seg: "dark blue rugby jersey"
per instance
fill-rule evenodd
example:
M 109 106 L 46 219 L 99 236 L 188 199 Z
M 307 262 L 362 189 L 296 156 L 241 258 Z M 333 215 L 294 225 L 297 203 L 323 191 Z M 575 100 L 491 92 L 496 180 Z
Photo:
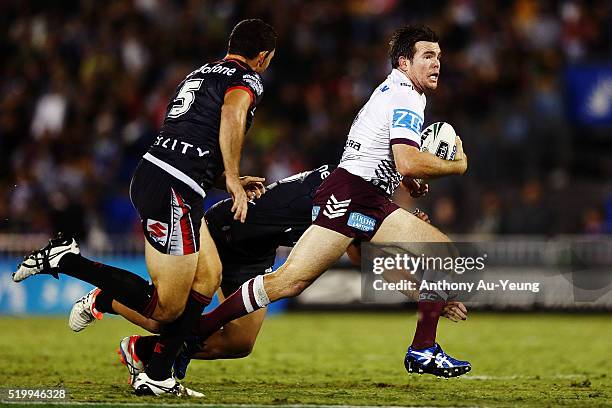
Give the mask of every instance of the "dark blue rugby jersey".
M 193 180 L 203 191 L 208 190 L 217 178 L 222 174 L 224 169 L 219 140 L 221 113 L 225 95 L 229 91 L 235 89 L 243 89 L 251 95 L 251 103 L 246 120 L 246 131 L 252 126 L 255 109 L 261 100 L 263 93 L 263 85 L 260 75 L 254 71 L 245 63 L 232 59 L 228 59 L 206 64 L 189 74 L 177 88 L 176 92 L 167 108 L 165 120 L 159 134 L 145 157 L 161 167 L 166 163 Z M 156 159 L 151 159 L 151 155 Z
M 337 165 L 325 165 L 314 170 L 298 174 L 273 183 L 267 187 L 267 192 L 259 199 L 249 202 L 247 215 L 245 223 L 233 220 L 232 205 L 232 199 L 225 199 L 209 209 L 205 216 L 210 232 L 218 247 L 224 247 L 230 250 L 236 263 L 247 262 L 255 262 L 273 254 L 279 246 L 287 246 L 292 247 L 312 223 L 312 201 L 317 190 L 324 179 L 335 169 Z M 222 253 L 225 248 L 219 248 Z

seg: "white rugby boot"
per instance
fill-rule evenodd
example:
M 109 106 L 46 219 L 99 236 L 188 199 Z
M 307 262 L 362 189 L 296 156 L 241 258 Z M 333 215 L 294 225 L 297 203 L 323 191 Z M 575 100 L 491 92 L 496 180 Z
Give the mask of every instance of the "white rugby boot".
M 122 339 L 119 345 L 119 351 L 121 358 L 121 363 L 127 367 L 129 373 L 128 384 L 133 385 L 137 376 L 145 371 L 145 367 L 143 363 L 136 354 L 135 349 L 135 343 L 141 337 L 138 335 L 132 335 Z
M 95 307 L 95 301 L 97 296 L 102 290 L 98 288 L 95 288 L 76 301 L 71 310 L 68 325 L 73 331 L 78 332 L 84 329 L 97 320 L 101 320 L 103 317 L 103 313 L 98 311 Z
M 58 267 L 60 259 L 65 255 L 70 253 L 78 255 L 80 252 L 78 245 L 73 238 L 66 238 L 59 233 L 56 238 L 52 238 L 46 246 L 39 250 L 35 250 L 25 257 L 19 266 L 18 270 L 13 275 L 13 280 L 18 283 L 31 276 L 38 274 L 49 274 L 58 279 Z
M 204 397 L 204 394 L 194 390 L 192 390 L 180 384 L 175 378 L 171 377 L 165 380 L 157 381 L 150 379 L 145 372 L 141 372 L 136 378 L 133 384 L 135 390 L 135 394 L 139 396 L 149 396 L 170 395 L 196 397 Z

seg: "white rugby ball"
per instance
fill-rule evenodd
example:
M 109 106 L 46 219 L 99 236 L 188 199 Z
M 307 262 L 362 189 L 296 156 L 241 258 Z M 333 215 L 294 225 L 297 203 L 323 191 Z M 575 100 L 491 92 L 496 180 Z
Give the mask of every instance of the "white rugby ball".
M 430 125 L 421 132 L 421 151 L 426 151 L 444 160 L 454 160 L 455 158 L 457 148 L 456 143 L 456 134 L 454 128 L 449 124 L 445 122 L 437 122 Z

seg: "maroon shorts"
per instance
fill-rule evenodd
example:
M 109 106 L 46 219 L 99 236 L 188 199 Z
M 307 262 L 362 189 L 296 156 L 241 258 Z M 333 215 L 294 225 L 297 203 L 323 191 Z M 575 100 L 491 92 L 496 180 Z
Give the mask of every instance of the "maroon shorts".
M 352 174 L 342 168 L 337 168 L 326 178 L 317 191 L 313 200 L 313 207 L 312 212 L 313 224 L 338 232 L 349 237 L 368 242 L 374 235 L 386 217 L 399 208 L 382 190 L 360 177 Z

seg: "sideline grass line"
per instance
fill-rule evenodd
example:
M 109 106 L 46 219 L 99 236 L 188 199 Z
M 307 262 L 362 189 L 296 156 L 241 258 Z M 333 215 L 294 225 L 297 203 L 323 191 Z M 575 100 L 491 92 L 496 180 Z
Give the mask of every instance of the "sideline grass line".
M 114 406 L 137 407 L 200 407 L 243 408 L 437 408 L 426 406 L 379 406 L 357 405 L 328 405 L 306 404 L 237 404 L 185 403 L 152 403 L 112 402 L 98 402 L 58 401 L 10 401 L 2 400 L 0 403 L 12 405 L 47 405 L 70 406 Z M 452 407 L 444 407 L 447 408 L 454 408 Z
M 502 376 L 476 375 L 471 375 L 461 376 L 456 379 L 464 381 L 467 380 L 490 380 L 494 381 L 498 380 L 502 380 L 506 381 L 511 380 L 534 380 L 539 379 L 543 380 L 556 379 L 574 379 L 585 378 L 588 376 L 585 374 L 568 374 L 566 375 L 540 376 L 537 379 L 535 375 L 529 376 L 522 375 Z

